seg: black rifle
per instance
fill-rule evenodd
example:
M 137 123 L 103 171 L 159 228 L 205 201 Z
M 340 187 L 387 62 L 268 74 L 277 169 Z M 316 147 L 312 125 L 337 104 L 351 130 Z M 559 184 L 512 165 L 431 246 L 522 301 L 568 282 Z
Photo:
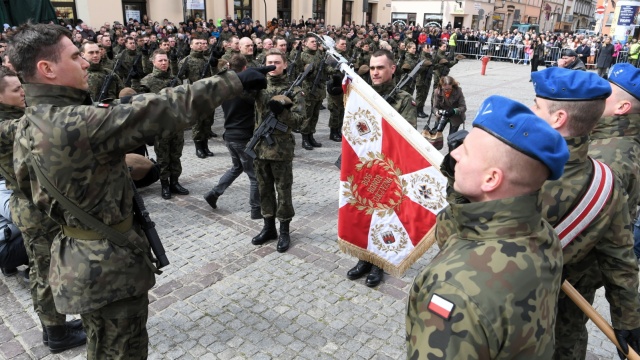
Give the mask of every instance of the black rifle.
M 114 77 L 116 76 L 116 73 L 120 67 L 122 62 L 122 56 L 119 56 L 115 63 L 113 68 L 111 71 L 104 80 L 100 91 L 97 98 L 97 102 L 100 102 L 105 99 Z
M 157 268 L 160 269 L 170 264 L 158 234 L 155 228 L 155 224 L 151 219 L 142 198 L 139 194 L 133 180 L 130 181 L 133 189 L 133 203 L 134 217 L 145 234 L 150 245 L 151 250 L 156 258 Z
M 138 54 L 140 55 L 137 55 L 129 71 L 126 79 L 124 83 L 125 87 L 129 87 L 131 86 L 131 82 L 133 77 L 137 72 L 136 68 L 138 67 L 142 59 L 142 54 Z M 140 75 L 142 74 L 137 74 Z
M 318 64 L 319 69 L 317 71 L 310 91 L 313 93 L 315 89 L 316 89 L 323 72 L 325 65 L 327 57 L 330 54 L 327 51 Z
M 350 60 L 349 58 L 349 64 L 354 64 L 360 54 L 361 50 L 360 48 L 356 47 L 355 48 L 353 52 L 353 54 L 351 58 Z
M 396 61 L 396 66 L 399 70 L 404 61 L 406 53 L 406 50 L 404 50 L 399 57 L 397 63 Z
M 271 135 L 275 129 L 285 132 L 288 130 L 288 126 L 277 119 L 273 112 L 269 112 L 265 119 L 261 123 L 259 127 L 255 131 L 251 139 L 244 150 L 244 152 L 254 160 L 257 156 L 254 149 L 260 139 L 264 138 L 267 143 L 267 145 L 272 146 L 274 141 Z M 298 76 L 289 88 L 282 94 L 290 98 L 291 98 L 294 88 L 300 85 L 311 70 L 314 67 L 310 64 L 305 67 L 304 72 Z
M 389 102 L 393 101 L 395 94 L 403 87 L 408 83 L 413 80 L 423 64 L 426 61 L 423 59 L 415 66 L 409 74 L 404 74 L 398 83 L 392 90 L 389 94 L 383 96 L 383 99 Z
M 210 52 L 209 57 L 206 62 L 204 67 L 203 68 L 201 73 L 199 79 L 204 79 L 207 75 L 209 72 L 211 65 L 212 59 L 213 61 L 214 56 L 217 52 L 217 50 L 215 50 L 212 48 Z M 187 61 L 188 60 L 185 60 L 185 64 Z
M 178 72 L 174 78 L 168 83 L 168 87 L 174 87 L 179 84 L 180 79 L 184 74 L 186 70 L 186 68 L 188 64 L 188 60 L 184 60 L 182 65 L 180 67 Z
M 296 48 L 296 52 L 287 71 L 287 77 L 289 80 L 294 72 L 294 69 L 296 65 L 296 63 L 302 51 L 302 41 L 300 40 L 297 47 Z

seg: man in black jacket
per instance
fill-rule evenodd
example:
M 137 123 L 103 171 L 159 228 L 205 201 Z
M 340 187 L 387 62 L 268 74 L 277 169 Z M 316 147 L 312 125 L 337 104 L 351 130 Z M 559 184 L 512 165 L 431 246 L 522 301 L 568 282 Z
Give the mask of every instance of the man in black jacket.
M 222 106 L 225 118 L 223 138 L 231 156 L 232 162 L 232 167 L 226 171 L 212 190 L 205 194 L 204 198 L 213 209 L 217 209 L 217 200 L 242 172 L 246 173 L 250 181 L 250 196 L 249 201 L 251 208 L 251 219 L 262 219 L 259 192 L 252 159 L 244 151 L 253 134 L 255 122 L 255 92 L 244 91 L 242 96 L 223 102 Z M 247 61 L 244 55 L 236 54 L 231 56 L 229 63 L 230 69 L 240 73 L 247 68 Z

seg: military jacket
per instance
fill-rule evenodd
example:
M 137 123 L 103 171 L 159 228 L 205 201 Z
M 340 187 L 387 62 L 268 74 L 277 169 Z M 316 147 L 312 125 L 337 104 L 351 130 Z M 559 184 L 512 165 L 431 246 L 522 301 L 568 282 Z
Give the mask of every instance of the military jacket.
M 355 64 L 356 69 L 363 65 L 365 65 L 370 66 L 371 52 L 369 52 L 361 51 L 356 61 L 356 66 Z
M 427 65 L 423 65 L 417 75 L 416 86 L 430 86 L 431 78 L 430 73 L 433 69 L 433 65 Z M 433 64 L 433 56 L 429 53 L 421 52 L 420 56 L 420 60 L 423 60 L 431 62 Z
M 247 67 L 259 67 L 261 66 L 261 62 L 251 56 L 245 55 L 245 59 L 247 60 Z M 263 59 L 264 61 L 264 58 Z
M 168 87 L 171 77 L 169 71 L 163 71 L 155 67 L 152 73 L 144 77 L 141 81 L 141 87 L 143 92 L 154 93 L 158 93 L 164 88 Z
M 281 114 L 277 115 L 277 119 L 288 126 L 287 132 L 282 132 L 276 128 L 271 136 L 275 142 L 271 147 L 262 138 L 255 147 L 255 151 L 259 159 L 277 161 L 293 161 L 295 143 L 291 130 L 300 126 L 305 118 L 305 95 L 301 88 L 293 88 L 293 94 L 290 98 L 294 105 L 289 109 L 285 109 Z M 287 79 L 286 73 L 278 76 L 267 75 L 268 85 L 266 90 L 261 90 L 256 98 L 257 121 L 258 127 L 269 114 L 270 110 L 267 104 L 275 95 L 281 95 L 290 87 L 291 83 Z
M 232 56 L 235 54 L 240 54 L 240 52 L 239 51 L 235 51 L 230 49 L 229 48 L 221 58 L 222 59 L 227 61 L 228 62 L 230 61 Z
M 131 103 L 111 107 L 93 106 L 88 92 L 73 88 L 41 84 L 25 84 L 28 107 L 17 129 L 14 150 L 14 167 L 20 188 L 31 194 L 34 203 L 59 224 L 86 230 L 92 229 L 63 208 L 44 188 L 34 173 L 32 161 L 37 164 L 56 188 L 90 215 L 109 226 L 121 223 L 132 215 L 132 191 L 129 172 L 125 162 L 125 153 L 143 144 L 147 138 L 169 135 L 193 125 L 199 113 L 211 114 L 222 102 L 242 93 L 243 87 L 234 72 L 227 72 L 217 77 L 209 78 L 190 85 L 163 90 L 158 94 L 142 94 L 133 97 Z M 61 313 L 74 314 L 94 311 L 114 301 L 146 293 L 155 283 L 153 272 L 145 263 L 143 255 L 125 247 L 117 246 L 107 239 L 87 240 L 71 238 L 61 233 L 55 238 L 51 252 L 50 283 L 57 308 Z M 134 245 L 148 253 L 149 245 L 135 220 L 133 227 L 122 234 Z
M 389 104 L 406 120 L 415 128 L 417 128 L 417 111 L 415 103 L 412 96 L 407 92 L 399 89 L 393 99 L 389 99 Z M 372 86 L 375 91 L 382 96 L 389 94 L 395 86 L 395 83 L 392 79 L 391 81 L 380 85 L 374 85 Z
M 182 66 L 183 62 L 188 61 L 188 64 L 183 75 L 181 79 L 188 79 L 192 84 L 199 80 L 203 69 L 205 66 L 207 59 L 205 59 L 203 53 L 201 52 L 192 51 L 188 56 L 179 61 L 178 68 Z M 205 77 L 209 77 L 210 73 L 205 75 Z
M 635 221 L 637 208 L 640 203 L 640 114 L 625 115 L 601 118 L 591 134 L 591 143 L 589 147 L 589 155 L 606 163 L 616 174 L 620 178 L 628 196 L 628 203 L 631 219 Z
M 458 60 L 454 58 L 452 59 L 448 58 L 446 53 L 442 50 L 439 49 L 433 57 L 433 71 L 439 76 L 445 76 L 442 74 L 447 73 L 447 69 L 449 69 L 457 64 Z M 444 64 L 438 63 L 443 59 L 449 60 Z
M 24 115 L 24 109 L 4 104 L 0 104 L 0 167 L 2 168 L 3 172 L 11 177 L 6 183 L 7 188 L 15 191 L 16 189 L 12 184 L 15 180 L 15 173 L 13 167 L 13 145 L 15 136 L 15 132 L 17 128 L 18 120 Z
M 112 70 L 115 64 L 115 62 L 107 57 L 105 55 L 105 57 L 101 59 L 100 64 L 104 68 L 108 70 Z
M 107 77 L 111 72 L 111 70 L 105 68 L 100 64 L 90 64 L 88 71 L 88 77 L 89 91 L 94 101 L 97 101 L 103 85 Z M 104 99 L 118 99 L 120 91 L 124 88 L 124 84 L 121 78 L 116 74 L 114 74 L 110 85 L 107 91 Z
M 131 68 L 132 68 L 139 54 L 137 51 L 125 49 L 125 51 L 121 52 L 118 56 L 122 58 L 121 65 L 117 72 L 118 76 L 124 81 L 126 80 Z M 142 78 L 144 75 L 144 71 L 142 65 L 142 55 L 141 60 L 136 64 L 136 68 L 137 78 Z
M 304 49 L 300 55 L 297 66 L 298 70 L 298 73 L 302 73 L 306 65 L 313 64 L 313 69 L 306 77 L 302 84 L 302 88 L 305 94 L 305 101 L 320 101 L 326 97 L 326 84 L 327 76 L 331 70 L 330 66 L 323 62 L 324 57 L 321 51 L 312 51 L 308 49 Z M 317 73 L 322 66 L 323 68 L 322 73 L 313 92 L 312 90 L 314 81 L 315 81 Z
M 558 238 L 553 229 L 540 215 L 540 208 L 537 204 L 537 193 L 512 198 L 468 204 L 453 204 L 449 206 L 457 230 L 448 240 L 444 248 L 415 279 L 409 294 L 406 319 L 407 359 L 552 359 L 554 351 L 554 327 L 562 270 L 562 251 Z M 449 315 L 434 312 L 432 305 L 437 296 L 454 305 Z

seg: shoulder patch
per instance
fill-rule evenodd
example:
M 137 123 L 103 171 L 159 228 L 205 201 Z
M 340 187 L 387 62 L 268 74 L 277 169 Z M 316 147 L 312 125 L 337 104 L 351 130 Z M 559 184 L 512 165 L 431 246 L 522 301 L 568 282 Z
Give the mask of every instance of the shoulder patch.
M 432 312 L 440 316 L 446 320 L 449 320 L 453 311 L 455 304 L 438 295 L 434 293 L 428 305 L 428 309 Z

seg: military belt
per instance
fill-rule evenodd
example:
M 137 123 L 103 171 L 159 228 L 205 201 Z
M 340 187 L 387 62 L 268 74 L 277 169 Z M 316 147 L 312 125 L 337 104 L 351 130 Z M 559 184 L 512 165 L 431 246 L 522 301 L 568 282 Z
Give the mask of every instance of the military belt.
M 63 225 L 61 226 L 62 232 L 65 236 L 76 239 L 89 240 L 96 240 L 105 239 L 104 235 L 103 235 L 98 232 L 89 229 L 89 230 Z M 124 233 L 131 229 L 133 224 L 133 214 L 130 214 L 125 220 L 120 223 L 114 225 L 108 226 L 112 229 L 121 233 Z

